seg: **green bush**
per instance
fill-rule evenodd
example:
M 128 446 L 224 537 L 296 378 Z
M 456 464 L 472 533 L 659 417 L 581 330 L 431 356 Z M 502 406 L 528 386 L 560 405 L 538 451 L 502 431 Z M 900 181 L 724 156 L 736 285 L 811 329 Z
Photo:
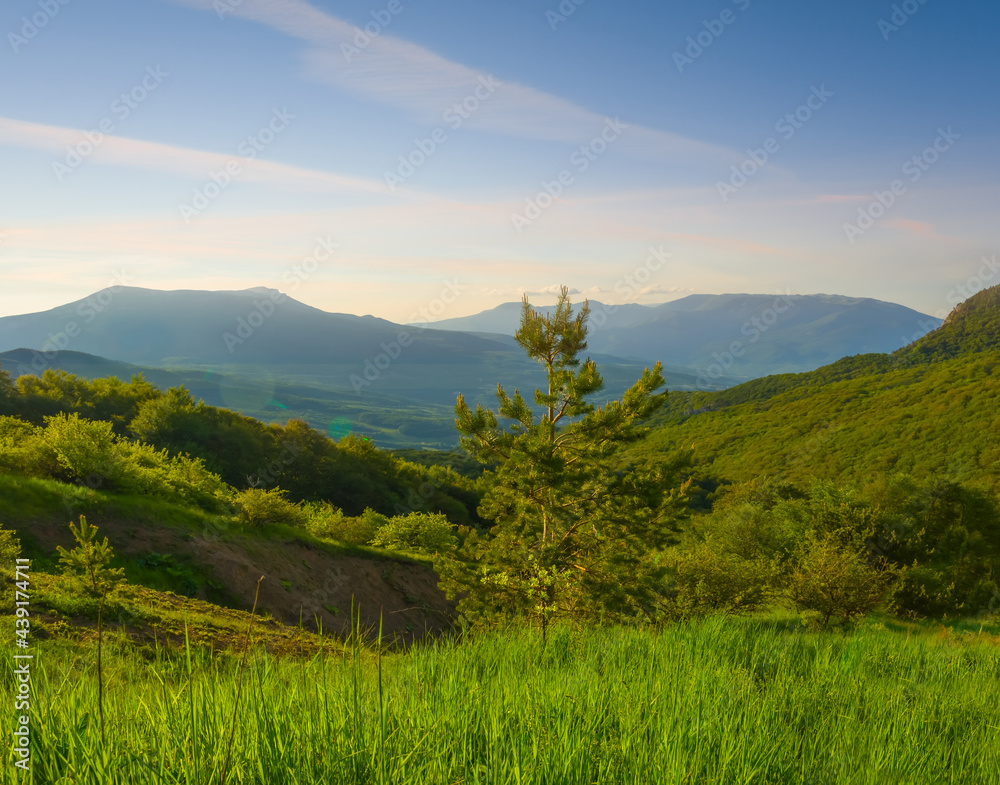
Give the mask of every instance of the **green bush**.
M 884 562 L 871 564 L 864 555 L 843 544 L 836 534 L 810 532 L 797 555 L 796 564 L 788 578 L 788 596 L 799 609 L 819 612 L 824 627 L 834 617 L 847 621 L 856 616 L 863 615 L 877 607 L 898 571 Z
M 305 526 L 309 519 L 308 514 L 302 507 L 287 500 L 283 491 L 278 488 L 267 490 L 259 488 L 252 488 L 235 494 L 234 501 L 238 519 L 245 524 L 255 526 L 271 523 L 299 526 Z
M 117 439 L 109 422 L 83 420 L 76 413 L 69 415 L 61 414 L 45 418 L 46 425 L 44 435 L 45 442 L 54 450 L 58 464 L 66 479 L 84 481 L 92 480 L 98 477 L 113 484 L 118 474 L 118 467 L 115 458 L 115 446 Z
M 710 612 L 745 613 L 754 611 L 771 599 L 780 570 L 778 564 L 763 557 L 748 559 L 729 551 L 719 542 L 708 540 L 683 550 L 676 550 L 667 558 L 673 570 L 672 596 L 665 610 L 669 616 L 684 616 L 699 615 Z
M 130 441 L 115 435 L 109 422 L 84 420 L 75 414 L 62 414 L 46 418 L 46 427 L 29 436 L 17 459 L 21 465 L 21 473 L 84 483 L 91 487 L 104 487 L 108 490 L 178 499 L 211 510 L 219 510 L 227 503 L 232 492 L 217 475 L 209 471 L 201 460 L 184 455 L 171 455 L 165 450 L 158 450 L 150 445 Z M 10 430 L 14 427 L 4 423 L 3 428 Z
M 900 579 L 892 594 L 896 611 L 916 617 L 974 616 L 995 610 L 1000 591 L 994 578 L 984 571 L 975 576 L 965 576 L 959 565 L 941 569 L 931 565 L 911 565 L 901 571 Z
M 343 511 L 327 502 L 310 503 L 305 506 L 309 517 L 307 527 L 314 535 L 337 540 L 350 545 L 366 545 L 373 539 L 378 527 L 372 516 L 388 520 L 368 508 L 362 516 L 353 517 L 344 515 Z
M 171 456 L 165 449 L 157 450 L 151 445 L 132 442 L 123 439 L 116 444 L 114 453 L 116 486 L 125 492 L 142 493 L 170 498 L 178 498 L 210 510 L 217 510 L 231 497 L 232 489 L 223 482 L 219 476 L 209 471 L 200 458 L 192 458 L 185 454 Z
M 0 471 L 32 477 L 51 478 L 60 475 L 60 467 L 56 452 L 44 439 L 44 429 L 13 417 L 0 417 Z
M 453 550 L 457 543 L 455 528 L 443 514 L 435 513 L 414 512 L 404 516 L 395 516 L 380 526 L 371 541 L 372 545 L 394 550 L 421 550 L 431 552 Z

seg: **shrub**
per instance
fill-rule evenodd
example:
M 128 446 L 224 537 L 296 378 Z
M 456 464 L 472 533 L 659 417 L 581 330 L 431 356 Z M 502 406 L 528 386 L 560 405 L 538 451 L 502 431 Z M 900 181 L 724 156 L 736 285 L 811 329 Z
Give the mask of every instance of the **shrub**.
M 70 415 L 62 414 L 45 418 L 46 426 L 43 439 L 54 451 L 59 465 L 69 480 L 84 480 L 98 476 L 113 483 L 116 473 L 114 449 L 117 438 L 113 433 L 111 423 L 85 420 L 75 413 Z
M 44 429 L 13 417 L 0 417 L 0 471 L 33 477 L 50 478 L 58 476 L 60 472 L 60 467 L 55 450 L 44 439 Z
M 285 499 L 284 492 L 277 488 L 269 490 L 257 488 L 251 488 L 236 494 L 234 501 L 238 518 L 244 524 L 256 526 L 269 523 L 304 526 L 308 521 L 308 515 L 300 506 Z
M 378 527 L 372 516 L 384 519 L 384 517 L 368 509 L 364 515 L 355 517 L 345 516 L 341 510 L 326 502 L 307 504 L 309 519 L 307 527 L 314 535 L 331 538 L 350 545 L 367 545 L 375 535 Z
M 824 626 L 835 616 L 846 621 L 870 611 L 878 605 L 896 574 L 896 569 L 884 563 L 871 564 L 862 554 L 841 543 L 836 534 L 810 532 L 797 556 L 797 563 L 790 574 L 788 584 L 789 597 L 800 610 L 816 611 L 820 614 Z
M 455 528 L 443 514 L 416 512 L 403 516 L 396 516 L 387 520 L 377 531 L 371 542 L 375 546 L 396 550 L 421 550 L 431 552 L 453 550 L 457 543 Z
M 670 558 L 673 569 L 673 595 L 666 609 L 668 615 L 679 616 L 697 615 L 714 611 L 730 613 L 743 613 L 752 612 L 770 600 L 774 593 L 774 585 L 780 570 L 777 563 L 762 557 L 747 559 L 726 550 L 714 541 L 706 541 L 684 550 L 675 551 Z
M 232 489 L 224 483 L 219 476 L 209 471 L 200 458 L 192 458 L 185 454 L 171 456 L 165 449 L 157 450 L 151 445 L 121 440 L 116 445 L 113 453 L 114 483 L 118 489 L 126 492 L 147 494 L 184 500 L 210 510 L 218 510 L 230 496 Z

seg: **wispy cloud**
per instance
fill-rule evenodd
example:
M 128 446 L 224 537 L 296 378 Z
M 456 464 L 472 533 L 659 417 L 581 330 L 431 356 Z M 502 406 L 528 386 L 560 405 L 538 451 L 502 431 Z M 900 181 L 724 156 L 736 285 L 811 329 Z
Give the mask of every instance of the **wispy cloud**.
M 898 229 L 922 237 L 934 237 L 938 236 L 934 228 L 929 222 L 900 218 L 883 221 L 886 227 Z
M 105 136 L 87 160 L 94 163 L 138 168 L 157 171 L 194 179 L 205 179 L 210 173 L 225 169 L 228 163 L 238 161 L 241 168 L 240 181 L 266 183 L 294 189 L 349 191 L 389 194 L 387 186 L 382 182 L 278 163 L 257 158 L 252 160 L 238 155 L 198 150 L 116 136 Z M 53 154 L 56 162 L 65 158 L 67 146 L 75 146 L 85 139 L 84 130 L 32 123 L 0 116 L 0 143 L 25 149 L 35 149 Z
M 469 127 L 522 138 L 585 143 L 602 131 L 607 117 L 559 97 L 528 86 L 503 80 L 502 74 L 490 74 L 447 59 L 426 48 L 384 33 L 373 38 L 360 52 L 346 57 L 341 45 L 351 45 L 358 31 L 355 26 L 329 15 L 300 0 L 244 0 L 225 13 L 263 24 L 310 45 L 303 55 L 308 77 L 401 109 L 423 122 L 440 123 L 444 112 L 455 103 L 473 95 L 486 79 L 499 85 L 494 94 L 482 103 L 465 123 Z M 652 128 L 631 125 L 615 148 L 646 158 L 666 160 L 703 161 L 732 163 L 742 159 L 737 151 Z M 182 5 L 216 13 L 217 0 L 171 0 Z
M 554 295 L 558 296 L 561 292 L 562 285 L 558 284 L 554 284 L 533 290 L 519 290 L 522 294 L 535 295 Z M 568 288 L 568 294 L 573 295 L 580 294 L 580 290 L 575 288 Z

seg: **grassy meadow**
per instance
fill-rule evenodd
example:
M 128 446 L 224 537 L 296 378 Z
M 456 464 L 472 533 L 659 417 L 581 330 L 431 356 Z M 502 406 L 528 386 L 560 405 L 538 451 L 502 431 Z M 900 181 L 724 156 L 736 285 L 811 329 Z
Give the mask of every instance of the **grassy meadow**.
M 315 657 L 278 659 L 252 647 L 240 685 L 237 658 L 192 650 L 160 650 L 143 658 L 131 648 L 104 648 L 106 743 L 97 720 L 97 682 L 91 649 L 59 640 L 41 642 L 33 667 L 32 778 L 19 780 L 12 765 L 3 766 L 3 782 L 66 783 L 219 783 L 229 755 L 227 783 L 485 783 L 809 783 L 813 785 L 907 783 L 1000 783 L 1000 626 L 975 623 L 948 627 L 869 619 L 853 630 L 809 630 L 797 620 L 711 618 L 654 629 L 556 628 L 543 646 L 539 633 L 522 630 L 431 642 L 394 655 L 329 639 Z M 2 657 L 5 692 L 13 686 L 11 648 Z M 233 716 L 236 720 L 231 755 L 228 742 Z

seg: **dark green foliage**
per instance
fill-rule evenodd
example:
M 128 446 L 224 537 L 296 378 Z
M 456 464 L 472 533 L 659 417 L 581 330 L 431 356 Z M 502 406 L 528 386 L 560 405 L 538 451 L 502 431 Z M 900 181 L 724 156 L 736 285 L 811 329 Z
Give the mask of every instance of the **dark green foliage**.
M 758 588 L 773 591 L 825 616 L 848 618 L 883 600 L 904 614 L 920 616 L 976 615 L 989 607 L 998 592 L 996 577 L 1000 569 L 1000 514 L 992 497 L 976 489 L 942 479 L 919 482 L 908 475 L 881 476 L 860 490 L 815 481 L 806 492 L 774 480 L 758 480 L 731 486 L 716 499 L 714 512 L 696 519 L 673 561 L 706 582 L 707 589 L 694 591 L 689 577 L 686 591 L 695 609 L 706 604 L 699 597 L 721 581 L 722 587 L 739 586 L 739 582 L 691 563 L 694 553 L 707 565 L 728 564 L 736 574 L 764 574 L 752 565 L 769 564 L 777 568 L 769 583 Z M 678 592 L 684 587 L 684 576 L 677 572 Z
M 170 389 L 162 396 L 144 403 L 134 420 L 129 424 L 129 432 L 137 439 L 175 453 L 185 453 L 202 459 L 211 470 L 219 474 L 225 482 L 237 488 L 246 487 L 267 465 L 275 450 L 274 433 L 258 421 L 227 410 L 196 403 L 184 387 Z
M 7 415 L 13 412 L 15 403 L 16 389 L 10 377 L 9 373 L 0 366 L 0 416 Z
M 1000 578 L 1000 512 L 995 498 L 979 490 L 942 478 L 919 483 L 907 476 L 895 475 L 878 479 L 869 490 L 873 498 L 894 520 L 893 529 L 875 547 L 904 569 L 894 595 L 899 610 L 920 615 L 974 615 L 987 608 L 997 592 Z
M 146 381 L 141 374 L 133 377 L 129 383 L 110 377 L 89 382 L 67 372 L 48 369 L 40 377 L 27 375 L 18 377 L 16 384 L 18 395 L 14 409 L 21 418 L 40 425 L 45 417 L 63 413 L 76 413 L 86 419 L 107 421 L 111 423 L 116 434 L 125 435 L 127 426 L 133 419 L 143 404 L 160 396 L 160 392 Z
M 136 566 L 147 574 L 151 573 L 160 579 L 142 581 L 146 585 L 166 591 L 171 591 L 188 596 L 195 596 L 199 588 L 199 575 L 191 568 L 190 557 L 178 557 L 173 554 L 165 554 L 153 552 L 136 559 Z
M 684 500 L 669 467 L 657 461 L 633 467 L 618 462 L 621 447 L 641 439 L 645 431 L 638 425 L 664 402 L 655 392 L 664 384 L 657 364 L 618 400 L 598 409 L 586 400 L 602 388 L 603 381 L 592 361 L 581 362 L 578 356 L 586 347 L 587 303 L 574 315 L 564 287 L 554 314 L 542 317 L 524 299 L 521 329 L 514 335 L 530 356 L 546 368 L 547 390 L 535 390 L 534 403 L 542 412 L 538 417 L 516 389 L 512 397 L 498 385 L 499 416 L 511 422 L 510 428 L 501 427 L 494 412 L 479 406 L 473 412 L 460 395 L 455 409 L 463 445 L 482 462 L 496 464 L 480 478 L 486 492 L 479 513 L 495 523 L 487 534 L 469 533 L 456 558 L 441 558 L 437 564 L 444 578 L 442 585 L 453 596 L 461 596 L 459 607 L 467 619 L 487 623 L 521 614 L 545 627 L 555 618 L 651 618 L 656 614 L 666 569 L 655 553 L 671 541 Z

